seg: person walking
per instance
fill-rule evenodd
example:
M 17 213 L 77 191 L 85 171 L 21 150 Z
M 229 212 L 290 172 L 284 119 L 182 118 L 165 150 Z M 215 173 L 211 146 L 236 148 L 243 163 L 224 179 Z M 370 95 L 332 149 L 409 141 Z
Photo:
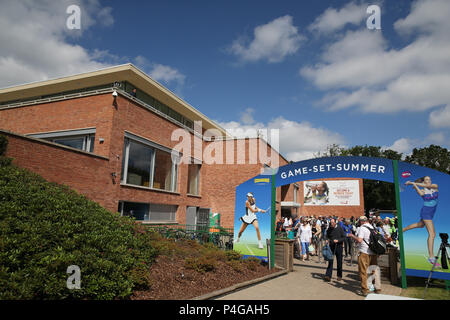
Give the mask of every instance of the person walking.
M 361 225 L 356 235 L 350 235 L 359 245 L 358 269 L 361 281 L 362 296 L 366 296 L 369 292 L 368 277 L 368 272 L 369 266 L 373 265 L 377 266 L 377 256 L 369 247 L 370 238 L 371 230 L 369 229 L 374 229 L 372 225 L 369 222 L 366 216 L 361 216 L 359 220 L 360 220 Z M 375 293 L 381 293 L 381 284 L 378 277 L 376 277 L 375 286 Z
M 337 279 L 338 281 L 342 280 L 342 271 L 343 249 L 343 243 L 345 239 L 345 233 L 341 226 L 337 224 L 335 219 L 330 219 L 330 225 L 327 230 L 327 242 L 329 245 L 331 250 L 336 257 L 337 267 Z M 333 265 L 334 259 L 329 261 L 325 276 L 325 281 L 330 282 L 332 277 Z
M 351 256 L 352 244 L 352 238 L 348 235 L 352 233 L 352 226 L 349 219 L 346 219 L 342 226 L 345 233 L 344 245 L 345 253 L 345 258 L 348 258 L 346 257 Z
M 300 235 L 299 237 L 300 241 L 302 250 L 302 261 L 309 260 L 309 244 L 311 243 L 312 233 L 311 228 L 307 220 L 305 219 L 299 229 Z

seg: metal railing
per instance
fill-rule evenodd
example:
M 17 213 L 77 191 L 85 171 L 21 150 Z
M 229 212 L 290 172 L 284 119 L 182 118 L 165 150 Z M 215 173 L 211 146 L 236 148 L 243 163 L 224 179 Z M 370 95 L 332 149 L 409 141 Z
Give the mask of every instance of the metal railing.
M 211 243 L 217 247 L 226 250 L 231 250 L 233 247 L 233 236 L 234 232 L 232 228 L 214 227 L 210 227 L 194 225 L 178 225 L 174 226 L 158 225 L 153 225 L 151 226 L 147 226 L 148 229 L 157 233 L 165 238 L 172 239 L 176 241 L 184 239 L 187 240 L 194 240 L 202 244 Z

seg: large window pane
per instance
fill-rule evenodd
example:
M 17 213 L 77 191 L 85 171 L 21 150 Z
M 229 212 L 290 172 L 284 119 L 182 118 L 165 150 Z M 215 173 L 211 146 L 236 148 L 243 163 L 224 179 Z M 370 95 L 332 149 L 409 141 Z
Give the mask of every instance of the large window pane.
M 64 138 L 54 139 L 53 142 L 56 143 L 82 150 L 84 150 L 84 147 L 85 137 L 78 137 L 76 138 Z
M 124 202 L 123 205 L 123 210 L 122 214 L 123 216 L 127 216 L 134 217 L 136 220 L 147 221 L 149 220 L 149 204 L 142 203 Z
M 199 194 L 199 179 L 200 165 L 196 164 L 192 164 L 188 165 L 188 194 L 197 195 Z
M 173 165 L 172 164 L 171 154 L 160 150 L 155 150 L 156 154 L 155 159 L 154 175 L 153 188 L 161 189 L 163 190 L 172 191 L 176 188 L 173 188 L 172 179 L 173 175 L 172 170 Z
M 151 148 L 136 142 L 130 141 L 129 152 L 128 164 L 127 179 L 126 183 L 141 186 L 150 187 L 151 162 L 152 156 L 152 150 Z

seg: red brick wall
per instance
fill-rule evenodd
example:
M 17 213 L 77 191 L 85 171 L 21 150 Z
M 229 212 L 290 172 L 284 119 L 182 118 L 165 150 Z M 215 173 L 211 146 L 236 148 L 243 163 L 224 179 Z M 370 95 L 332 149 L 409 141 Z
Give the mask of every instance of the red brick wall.
M 86 128 L 96 127 L 96 139 L 94 147 L 94 152 L 105 157 L 109 157 L 109 148 L 110 142 L 109 138 L 111 133 L 113 112 L 112 99 L 111 94 L 104 94 L 73 99 L 24 107 L 0 110 L 0 129 L 2 129 L 21 134 L 25 134 Z M 99 143 L 100 136 L 106 141 L 102 144 Z
M 221 226 L 232 228 L 234 225 L 235 196 L 235 188 L 242 183 L 260 174 L 263 167 L 260 163 L 254 164 L 250 164 L 250 153 L 259 155 L 258 141 L 265 142 L 259 139 L 246 139 L 244 140 L 237 140 L 233 143 L 225 144 L 223 151 L 225 154 L 227 146 L 234 148 L 234 158 L 236 163 L 238 156 L 238 141 L 245 146 L 245 164 L 239 164 L 229 165 L 225 164 L 219 165 L 203 165 L 202 172 L 202 189 L 208 193 L 209 201 L 212 211 L 221 213 Z M 288 162 L 277 154 L 280 167 Z M 280 194 L 277 194 L 277 211 L 280 211 Z M 211 142 L 216 144 L 221 142 Z
M 117 205 L 114 198 L 115 190 L 115 186 L 112 181 L 111 173 L 108 160 L 103 158 L 71 150 L 48 143 L 35 141 L 37 140 L 10 134 L 7 135 L 9 141 L 6 156 L 14 158 L 13 163 L 18 166 L 28 169 L 42 176 L 49 181 L 67 185 L 80 193 L 97 202 L 109 210 L 117 210 Z
M 234 164 L 211 164 L 203 163 L 200 173 L 200 196 L 187 196 L 188 164 L 180 164 L 178 172 L 178 191 L 174 193 L 120 185 L 125 130 L 170 148 L 174 147 L 180 142 L 171 140 L 172 132 L 180 127 L 128 99 L 118 95 L 116 107 L 112 105 L 112 98 L 110 94 L 105 94 L 25 107 L 0 110 L 0 128 L 22 134 L 76 129 L 96 127 L 96 137 L 94 153 L 107 158 L 105 159 L 23 137 L 11 135 L 8 152 L 9 156 L 16 158 L 15 164 L 27 168 L 41 175 L 48 180 L 68 185 L 112 211 L 117 211 L 119 200 L 126 201 L 178 205 L 177 222 L 184 224 L 186 220 L 185 214 L 187 206 L 211 208 L 213 212 L 221 212 L 221 224 L 226 227 L 233 227 L 235 198 L 235 189 L 237 185 L 259 174 L 262 167 L 259 163 L 251 164 L 250 153 L 258 155 L 258 139 L 248 139 L 241 141 L 245 147 L 245 164 L 235 164 L 241 155 L 238 151 L 238 142 L 233 141 L 234 155 Z M 224 142 L 209 142 L 201 141 L 200 146 L 205 147 Z M 281 192 L 277 192 L 277 210 L 280 211 Z M 288 162 L 277 154 L 280 167 Z M 116 174 L 116 184 L 112 183 L 111 172 Z M 226 147 L 223 148 L 223 160 L 226 161 Z M 104 138 L 104 144 L 99 144 L 99 137 Z M 190 155 L 194 155 L 194 143 Z M 190 134 L 191 142 L 195 137 Z

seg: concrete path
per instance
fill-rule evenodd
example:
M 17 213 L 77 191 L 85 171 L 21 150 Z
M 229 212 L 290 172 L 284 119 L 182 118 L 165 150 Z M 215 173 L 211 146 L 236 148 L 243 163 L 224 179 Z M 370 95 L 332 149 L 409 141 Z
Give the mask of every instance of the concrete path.
M 310 261 L 304 261 L 294 259 L 294 271 L 279 277 L 232 293 L 218 298 L 216 300 L 363 300 L 366 298 L 357 294 L 360 288 L 360 284 L 357 265 L 349 266 L 347 260 L 343 264 L 343 277 L 341 281 L 336 281 L 336 269 L 333 270 L 333 278 L 331 282 L 325 282 L 323 279 L 327 264 L 323 263 L 318 263 L 318 257 L 313 256 Z M 401 287 L 394 286 L 387 282 L 382 282 L 382 294 L 398 296 L 401 294 Z

